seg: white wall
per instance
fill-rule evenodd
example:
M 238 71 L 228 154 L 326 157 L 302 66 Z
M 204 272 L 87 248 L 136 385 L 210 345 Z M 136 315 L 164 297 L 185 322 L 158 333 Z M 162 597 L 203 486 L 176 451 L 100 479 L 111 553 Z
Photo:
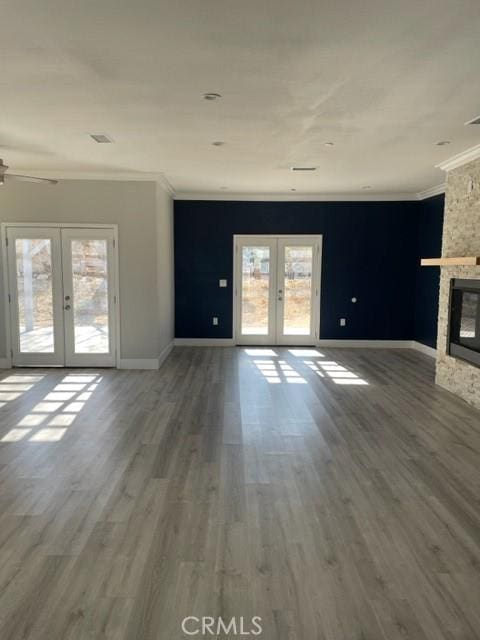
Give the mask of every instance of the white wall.
M 173 198 L 157 183 L 156 188 L 156 218 L 157 240 L 157 259 L 156 263 L 157 269 L 158 313 L 158 338 L 159 354 L 164 355 L 173 344 L 174 336 L 174 265 L 173 242 Z
M 169 196 L 161 191 L 161 187 L 153 182 L 91 181 L 70 180 L 60 182 L 57 186 L 23 183 L 11 183 L 0 186 L 0 222 L 116 223 L 119 229 L 120 296 L 121 310 L 120 323 L 121 327 L 120 358 L 125 359 L 156 359 L 173 333 L 173 272 L 171 264 L 171 205 Z M 3 276 L 0 280 L 0 358 L 6 357 L 6 339 L 3 282 Z

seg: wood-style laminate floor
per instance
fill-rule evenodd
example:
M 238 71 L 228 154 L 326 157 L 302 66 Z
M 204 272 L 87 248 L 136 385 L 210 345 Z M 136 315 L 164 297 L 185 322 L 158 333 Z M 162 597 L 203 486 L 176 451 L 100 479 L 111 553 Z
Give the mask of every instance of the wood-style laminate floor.
M 175 640 L 187 637 L 180 626 L 185 616 L 235 618 L 238 636 L 242 616 L 246 633 L 252 616 L 261 616 L 262 640 L 472 640 L 480 638 L 480 413 L 433 384 L 433 360 L 409 350 L 325 350 L 176 348 L 160 371 L 11 370 L 0 373 L 0 640 L 59 640 L 82 639 Z

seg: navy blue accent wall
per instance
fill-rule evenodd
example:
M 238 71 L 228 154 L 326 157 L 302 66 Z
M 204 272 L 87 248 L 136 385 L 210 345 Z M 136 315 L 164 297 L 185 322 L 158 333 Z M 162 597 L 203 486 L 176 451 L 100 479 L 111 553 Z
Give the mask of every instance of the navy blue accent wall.
M 417 265 L 414 316 L 414 340 L 436 349 L 439 296 L 440 267 L 421 267 Z M 418 222 L 418 264 L 421 257 L 436 257 L 441 256 L 444 209 L 444 194 L 422 201 Z
M 275 202 L 175 201 L 175 282 L 176 338 L 232 338 L 233 234 L 323 234 L 323 248 L 321 303 L 321 339 L 412 339 L 414 335 L 414 312 L 419 244 L 417 234 L 422 202 Z M 219 278 L 228 278 L 228 288 L 218 288 Z M 346 327 L 339 327 L 340 317 L 348 318 Z M 219 326 L 212 325 L 212 316 L 219 317 Z M 424 286 L 420 277 L 419 294 Z M 353 296 L 358 298 L 356 305 L 351 302 Z M 419 327 L 424 323 L 418 314 Z M 428 215 L 424 221 L 428 227 Z

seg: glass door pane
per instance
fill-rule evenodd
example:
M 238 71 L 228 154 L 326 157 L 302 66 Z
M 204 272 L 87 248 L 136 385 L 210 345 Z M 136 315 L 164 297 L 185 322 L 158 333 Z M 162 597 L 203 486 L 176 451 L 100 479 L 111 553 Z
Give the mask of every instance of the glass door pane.
M 312 320 L 312 284 L 313 262 L 313 246 L 290 246 L 286 245 L 284 253 L 284 294 L 283 317 L 283 335 L 310 335 Z
M 71 254 L 72 266 L 74 349 L 74 353 L 109 353 L 109 333 L 108 274 L 107 241 L 103 239 L 76 239 L 71 241 Z
M 22 239 L 16 238 L 15 245 L 18 315 L 18 322 L 20 353 L 53 353 L 55 349 L 54 340 L 54 316 L 52 274 L 52 243 L 50 238 L 26 238 Z
M 318 334 L 318 329 L 320 306 L 319 292 L 320 288 L 320 238 L 316 236 L 286 236 L 278 239 L 278 258 L 277 277 L 278 295 L 277 318 L 277 343 L 287 345 L 315 344 Z
M 110 229 L 62 229 L 63 280 L 64 284 L 64 313 L 66 366 L 115 366 L 115 342 L 114 271 L 113 248 L 114 232 Z
M 59 365 L 63 363 L 64 351 L 62 309 L 62 280 L 59 230 L 51 228 L 21 227 L 7 227 L 7 256 L 9 268 L 9 281 L 12 357 L 14 366 Z
M 276 256 L 277 244 L 275 239 L 261 236 L 238 236 L 236 243 L 236 336 L 238 342 L 244 344 L 268 344 L 274 342 L 276 321 L 275 314 L 275 296 Z
M 241 329 L 242 335 L 268 335 L 269 329 L 270 261 L 270 246 L 242 246 L 242 286 Z

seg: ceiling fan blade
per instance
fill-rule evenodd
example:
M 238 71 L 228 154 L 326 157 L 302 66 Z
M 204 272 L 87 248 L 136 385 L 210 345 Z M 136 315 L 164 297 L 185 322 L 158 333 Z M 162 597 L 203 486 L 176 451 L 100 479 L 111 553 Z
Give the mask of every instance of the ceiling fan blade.
M 4 177 L 7 180 L 20 181 L 36 183 L 40 183 L 57 184 L 58 180 L 30 176 L 15 174 L 6 173 Z

